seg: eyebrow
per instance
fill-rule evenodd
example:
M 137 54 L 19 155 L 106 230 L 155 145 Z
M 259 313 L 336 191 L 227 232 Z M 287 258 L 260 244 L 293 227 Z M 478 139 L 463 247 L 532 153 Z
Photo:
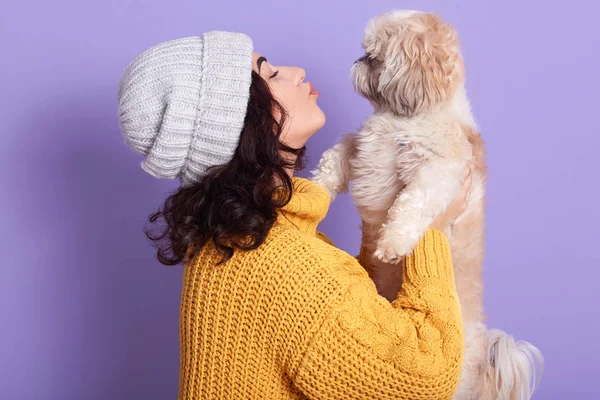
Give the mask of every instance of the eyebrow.
M 258 58 L 256 64 L 257 62 L 257 66 L 258 72 L 260 74 L 262 63 L 267 61 L 267 59 L 263 56 L 262 56 Z

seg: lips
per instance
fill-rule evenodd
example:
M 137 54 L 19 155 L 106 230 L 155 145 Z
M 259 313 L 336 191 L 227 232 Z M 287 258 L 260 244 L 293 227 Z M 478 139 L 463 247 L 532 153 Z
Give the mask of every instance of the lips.
M 308 82 L 309 88 L 309 95 L 312 96 L 319 96 L 319 92 L 316 90 L 314 88 L 311 82 Z

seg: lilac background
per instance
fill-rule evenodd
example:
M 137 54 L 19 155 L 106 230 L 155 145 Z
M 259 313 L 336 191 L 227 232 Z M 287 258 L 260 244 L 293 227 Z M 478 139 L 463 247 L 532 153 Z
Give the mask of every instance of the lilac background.
M 599 399 L 600 391 L 597 376 L 600 365 L 598 280 L 600 275 L 598 186 L 599 182 L 598 63 L 598 3 L 593 1 L 403 1 L 240 1 L 76 0 L 32 1 L 2 0 L 0 7 L 0 245 L 0 400 L 141 399 L 168 399 L 176 396 L 178 372 L 178 308 L 181 268 L 164 268 L 157 263 L 142 231 L 147 214 L 156 209 L 175 183 L 155 180 L 141 170 L 138 157 L 123 145 L 116 121 L 116 84 L 125 66 L 138 52 L 160 41 L 198 34 L 211 29 L 240 30 L 252 35 L 258 50 L 277 64 L 302 65 L 322 95 L 320 103 L 328 116 L 328 124 L 310 143 L 310 166 L 343 133 L 357 128 L 371 108 L 353 92 L 348 78 L 350 64 L 361 54 L 360 43 L 367 18 L 394 8 L 415 8 L 438 11 L 460 30 L 466 63 L 469 93 L 488 149 L 490 170 L 486 272 L 486 298 L 490 327 L 499 327 L 542 348 L 547 368 L 537 399 Z M 336 202 L 322 228 L 344 249 L 356 254 L 359 242 L 358 218 L 347 196 Z

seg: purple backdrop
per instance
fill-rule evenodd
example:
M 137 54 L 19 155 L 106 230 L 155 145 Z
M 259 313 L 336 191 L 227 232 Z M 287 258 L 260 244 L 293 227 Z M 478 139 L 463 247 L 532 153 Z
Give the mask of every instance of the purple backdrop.
M 370 110 L 368 103 L 354 94 L 349 79 L 349 66 L 361 53 L 360 43 L 367 18 L 394 8 L 437 10 L 460 30 L 466 64 L 469 93 L 488 149 L 490 170 L 486 272 L 486 299 L 490 326 L 503 329 L 540 347 L 546 358 L 546 372 L 537 399 L 599 399 L 600 393 L 596 375 L 600 366 L 598 307 L 599 252 L 598 163 L 598 60 L 598 3 L 593 1 L 563 2 L 505 0 L 494 2 L 468 1 L 245 1 L 74 0 L 32 1 L 3 0 L 0 9 L 0 206 L 2 214 L 0 228 L 0 400 L 165 399 L 176 396 L 178 372 L 178 309 L 181 269 L 160 266 L 142 232 L 146 216 L 158 206 L 175 183 L 155 180 L 139 168 L 140 158 L 124 146 L 116 120 L 116 85 L 125 66 L 137 53 L 160 41 L 199 34 L 210 29 L 240 30 L 253 36 L 257 49 L 277 64 L 302 65 L 322 95 L 320 102 L 328 117 L 327 125 L 309 144 L 310 165 L 345 132 L 356 129 Z M 343 249 L 356 254 L 359 243 L 358 218 L 348 197 L 337 200 L 322 227 Z

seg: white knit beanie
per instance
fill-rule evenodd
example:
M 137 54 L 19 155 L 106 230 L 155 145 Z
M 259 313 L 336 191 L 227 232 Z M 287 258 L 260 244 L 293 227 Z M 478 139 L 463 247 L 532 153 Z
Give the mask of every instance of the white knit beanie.
M 118 89 L 119 124 L 128 146 L 146 156 L 141 167 L 156 178 L 179 178 L 183 187 L 198 181 L 209 167 L 230 162 L 237 147 L 247 109 L 251 81 L 253 44 L 249 36 L 237 33 L 213 31 L 200 36 L 173 40 L 156 45 L 137 56 L 128 66 L 122 76 Z

